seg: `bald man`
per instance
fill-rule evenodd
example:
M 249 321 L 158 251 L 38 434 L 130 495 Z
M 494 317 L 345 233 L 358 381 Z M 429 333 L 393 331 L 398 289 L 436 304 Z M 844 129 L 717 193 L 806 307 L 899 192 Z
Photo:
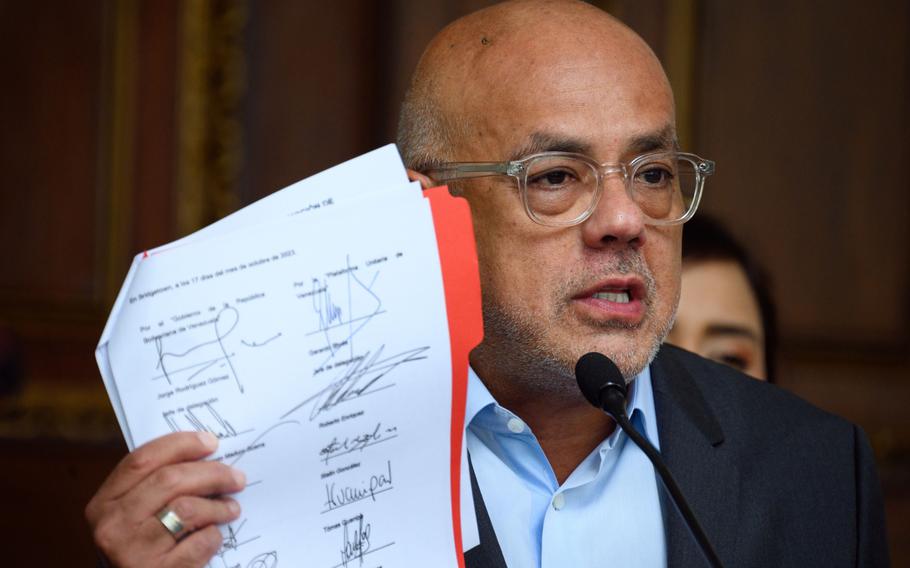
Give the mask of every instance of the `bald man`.
M 471 203 L 481 269 L 485 341 L 472 353 L 466 424 L 481 545 L 465 553 L 470 567 L 699 566 L 705 563 L 683 523 L 665 499 L 649 462 L 604 413 L 590 406 L 576 389 L 573 369 L 578 357 L 591 350 L 614 359 L 631 387 L 627 410 L 634 424 L 662 452 L 726 566 L 885 566 L 887 558 L 881 499 L 868 442 L 856 427 L 739 373 L 662 344 L 672 324 L 679 295 L 682 224 L 692 216 L 713 163 L 677 149 L 673 95 L 659 62 L 639 36 L 603 12 L 582 2 L 525 1 L 500 4 L 458 20 L 439 33 L 421 59 L 402 110 L 398 142 L 412 177 L 428 187 L 444 183 Z M 117 566 L 203 566 L 222 544 L 215 524 L 238 518 L 236 502 L 207 495 L 233 493 L 243 487 L 243 474 L 219 463 L 196 461 L 214 451 L 213 439 L 186 433 L 161 437 L 124 458 L 85 510 L 100 550 Z M 176 542 L 153 513 L 168 507 L 193 531 Z

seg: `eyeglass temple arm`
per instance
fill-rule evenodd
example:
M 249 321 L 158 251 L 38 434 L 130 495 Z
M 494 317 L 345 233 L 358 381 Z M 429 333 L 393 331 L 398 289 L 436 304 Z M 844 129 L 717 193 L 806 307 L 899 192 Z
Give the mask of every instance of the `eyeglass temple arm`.
M 455 163 L 442 165 L 423 172 L 437 182 L 441 182 L 465 179 L 502 175 L 513 175 L 516 173 L 512 162 L 473 162 L 469 163 Z

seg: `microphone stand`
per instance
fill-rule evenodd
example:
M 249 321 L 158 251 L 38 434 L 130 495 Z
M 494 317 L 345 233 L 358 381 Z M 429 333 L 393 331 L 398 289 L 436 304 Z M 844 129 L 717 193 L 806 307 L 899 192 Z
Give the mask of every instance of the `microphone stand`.
M 681 490 L 658 452 L 649 441 L 634 428 L 625 410 L 627 389 L 625 381 L 615 363 L 603 354 L 592 352 L 581 357 L 576 365 L 576 377 L 580 389 L 585 397 L 591 404 L 607 413 L 629 437 L 646 455 L 657 472 L 664 487 L 669 493 L 676 508 L 682 516 L 711 568 L 722 568 L 721 561 L 684 497 Z
M 634 428 L 622 406 L 620 412 L 613 413 L 605 408 L 604 409 L 637 446 L 642 450 L 651 462 L 657 472 L 662 483 L 671 496 L 673 503 L 683 518 L 709 564 L 713 568 L 722 568 L 722 564 L 717 554 L 684 497 L 681 490 L 657 451 L 652 444 Z

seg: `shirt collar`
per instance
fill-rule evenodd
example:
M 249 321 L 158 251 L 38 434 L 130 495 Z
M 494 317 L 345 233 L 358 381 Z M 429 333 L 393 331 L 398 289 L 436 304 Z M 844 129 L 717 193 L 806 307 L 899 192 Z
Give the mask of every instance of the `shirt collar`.
M 659 440 L 651 379 L 650 365 L 634 378 L 630 385 L 630 392 L 631 398 L 627 404 L 628 413 L 632 422 L 641 433 L 659 450 Z M 472 367 L 469 367 L 465 422 L 465 428 L 469 427 L 485 409 L 495 410 L 500 409 L 513 414 L 499 405 Z
M 470 426 L 473 421 L 480 412 L 486 408 L 491 406 L 495 408 L 499 406 L 490 392 L 471 366 L 469 366 L 467 393 L 466 402 L 465 427 Z

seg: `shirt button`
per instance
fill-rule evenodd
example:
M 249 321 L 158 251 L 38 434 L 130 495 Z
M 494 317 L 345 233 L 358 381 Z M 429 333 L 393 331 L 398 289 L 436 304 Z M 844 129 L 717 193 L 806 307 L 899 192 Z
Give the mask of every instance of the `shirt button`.
M 555 510 L 560 510 L 564 507 L 565 503 L 565 498 L 564 493 L 560 492 L 555 495 L 552 500 L 552 505 Z
M 519 434 L 523 432 L 525 428 L 525 424 L 517 418 L 512 417 L 507 422 L 507 426 L 510 431 L 516 434 Z

